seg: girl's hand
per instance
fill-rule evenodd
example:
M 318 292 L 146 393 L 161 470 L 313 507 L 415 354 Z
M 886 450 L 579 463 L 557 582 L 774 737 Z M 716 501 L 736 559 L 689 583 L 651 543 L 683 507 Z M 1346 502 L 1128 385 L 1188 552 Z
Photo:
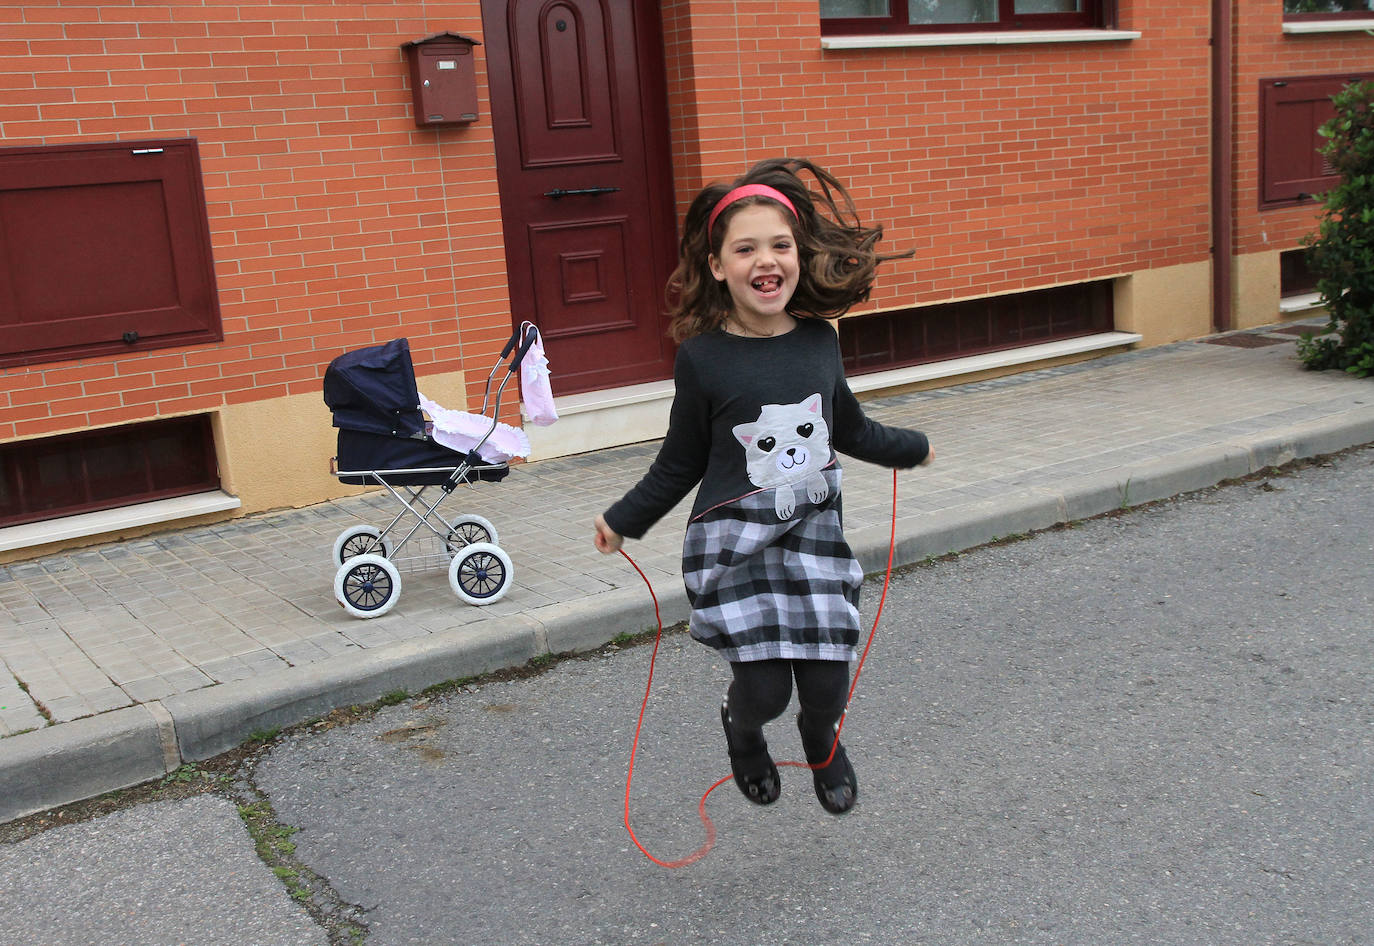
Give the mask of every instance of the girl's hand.
M 928 447 L 928 452 L 925 458 L 921 461 L 920 466 L 928 466 L 933 462 L 935 455 L 934 447 Z
M 594 540 L 595 547 L 604 554 L 612 554 L 619 551 L 623 544 L 623 536 L 611 529 L 602 515 L 598 514 L 595 520 L 595 526 L 596 534 Z

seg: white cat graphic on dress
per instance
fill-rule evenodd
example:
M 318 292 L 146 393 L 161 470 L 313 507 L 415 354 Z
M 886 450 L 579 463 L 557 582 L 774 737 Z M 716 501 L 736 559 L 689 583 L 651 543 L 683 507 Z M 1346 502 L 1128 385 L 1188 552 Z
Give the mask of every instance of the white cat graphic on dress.
M 751 483 L 759 488 L 775 488 L 775 510 L 780 520 L 791 519 L 797 500 L 796 488 L 803 486 L 812 502 L 819 503 L 829 494 L 828 484 L 821 472 L 829 458 L 829 431 L 823 416 L 821 394 L 816 394 L 797 404 L 763 406 L 756 422 L 734 426 L 733 433 L 746 449 L 746 473 Z

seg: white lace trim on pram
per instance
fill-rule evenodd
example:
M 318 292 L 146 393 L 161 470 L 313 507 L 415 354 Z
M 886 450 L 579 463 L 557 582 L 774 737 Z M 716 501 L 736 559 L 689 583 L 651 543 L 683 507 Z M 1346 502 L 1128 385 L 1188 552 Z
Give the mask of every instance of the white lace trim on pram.
M 531 448 L 527 435 L 520 429 L 498 421 L 492 429 L 492 419 L 483 415 L 443 408 L 420 393 L 419 398 L 421 408 L 429 417 L 432 423 L 431 436 L 438 443 L 453 450 L 466 453 L 474 448 L 490 430 L 490 435 L 478 450 L 478 455 L 487 463 L 504 463 L 516 457 L 529 457 Z

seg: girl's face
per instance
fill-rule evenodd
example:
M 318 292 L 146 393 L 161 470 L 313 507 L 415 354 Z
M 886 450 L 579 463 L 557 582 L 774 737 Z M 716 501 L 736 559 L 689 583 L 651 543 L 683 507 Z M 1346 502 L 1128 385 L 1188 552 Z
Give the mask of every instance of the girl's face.
M 725 283 L 732 299 L 735 319 L 755 327 L 765 327 L 783 316 L 798 283 L 800 264 L 790 218 L 784 209 L 772 204 L 752 204 L 739 209 L 728 220 L 719 257 L 713 254 L 709 258 L 710 270 L 717 280 Z

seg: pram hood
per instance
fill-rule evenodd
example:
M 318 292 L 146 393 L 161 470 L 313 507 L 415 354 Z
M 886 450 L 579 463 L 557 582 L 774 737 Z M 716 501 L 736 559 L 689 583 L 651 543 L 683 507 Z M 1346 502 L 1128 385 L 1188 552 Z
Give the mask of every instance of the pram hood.
M 334 426 L 342 429 L 402 437 L 425 436 L 425 420 L 419 406 L 419 398 L 408 339 L 400 338 L 386 343 L 349 352 L 334 359 L 326 370 L 323 385 L 324 400 L 332 413 Z

